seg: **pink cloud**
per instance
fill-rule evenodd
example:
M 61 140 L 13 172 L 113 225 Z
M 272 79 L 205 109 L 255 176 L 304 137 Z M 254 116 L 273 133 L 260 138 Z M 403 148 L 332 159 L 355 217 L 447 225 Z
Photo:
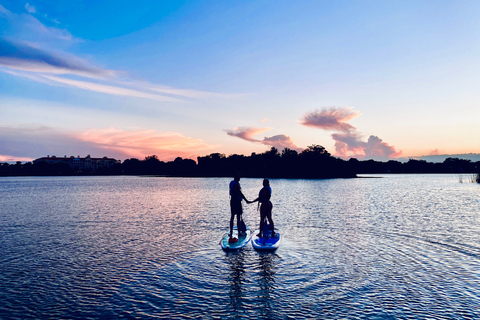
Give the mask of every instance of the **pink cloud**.
M 365 157 L 365 151 L 366 143 L 361 141 L 361 136 L 357 133 L 347 133 L 346 134 L 340 133 L 336 133 L 332 134 L 332 137 L 335 141 L 335 155 L 339 157 L 346 158 L 353 156 L 358 157 Z
M 402 152 L 395 150 L 395 146 L 390 146 L 377 136 L 371 135 L 368 140 L 366 145 L 365 152 L 366 157 L 371 158 L 379 158 L 388 159 L 395 158 L 400 156 Z
M 283 135 L 278 135 L 270 137 L 265 137 L 263 141 L 262 142 L 263 144 L 272 146 L 280 150 L 282 150 L 286 148 L 298 151 L 299 152 L 303 149 L 296 146 L 293 141 L 290 137 L 282 134 Z
M 197 156 L 207 153 L 214 149 L 213 146 L 209 145 L 202 140 L 188 137 L 176 132 L 158 132 L 154 130 L 137 130 L 95 129 L 85 132 L 62 132 L 53 128 L 41 127 L 0 127 L 0 155 L 7 155 L 11 158 L 16 159 L 28 158 L 33 159 L 48 155 L 64 156 L 91 155 L 95 157 L 107 156 L 122 160 L 129 158 L 143 159 L 147 156 L 156 155 L 163 161 L 169 161 L 178 157 L 196 159 Z
M 261 142 L 261 140 L 255 139 L 254 136 L 261 133 L 272 129 L 270 128 L 266 128 L 244 127 L 237 127 L 232 130 L 226 130 L 226 133 L 231 136 L 237 137 L 244 140 L 252 142 Z
M 177 157 L 187 158 L 191 158 L 195 159 L 200 154 L 213 149 L 213 147 L 202 140 L 188 137 L 176 132 L 158 132 L 154 130 L 135 130 L 127 131 L 110 128 L 111 129 L 94 129 L 77 135 L 77 139 L 92 143 L 103 149 L 118 153 L 123 153 L 129 157 L 142 158 L 151 155 L 156 155 L 162 160 L 172 160 Z
M 333 108 L 320 110 L 316 110 L 312 112 L 304 114 L 303 118 L 299 121 L 305 126 L 314 127 L 326 130 L 330 130 L 343 132 L 347 132 L 351 130 L 355 130 L 356 128 L 348 123 L 347 122 L 351 120 L 360 116 L 359 112 L 354 110 L 351 108 L 345 107 L 347 108 Z
M 302 125 L 338 132 L 332 134 L 335 144 L 335 156 L 343 158 L 348 158 L 352 157 L 384 160 L 399 157 L 402 151 L 396 151 L 395 147 L 388 144 L 378 137 L 373 135 L 370 136 L 367 141 L 363 140 L 361 135 L 354 126 L 347 122 L 361 115 L 359 112 L 350 108 L 331 108 L 329 109 L 318 110 L 305 114 L 301 121 Z
M 15 162 L 19 161 L 24 162 L 30 162 L 34 159 L 33 158 L 25 157 L 19 157 L 7 155 L 0 155 L 0 162 Z
M 244 127 L 238 127 L 231 130 L 226 130 L 227 134 L 231 136 L 237 137 L 250 142 L 261 143 L 265 145 L 272 146 L 280 150 L 287 148 L 294 150 L 301 151 L 302 149 L 297 147 L 289 136 L 283 135 L 283 134 L 270 137 L 266 137 L 262 140 L 253 137 L 265 131 L 271 130 L 271 128 L 266 128 Z
M 371 135 L 367 141 L 362 141 L 360 135 L 355 132 L 350 132 L 352 133 L 342 134 L 343 133 L 332 134 L 332 137 L 335 141 L 335 156 L 346 158 L 352 157 L 383 160 L 399 157 L 401 155 L 401 151 L 397 151 L 394 146 L 391 146 L 384 142 L 379 137 Z

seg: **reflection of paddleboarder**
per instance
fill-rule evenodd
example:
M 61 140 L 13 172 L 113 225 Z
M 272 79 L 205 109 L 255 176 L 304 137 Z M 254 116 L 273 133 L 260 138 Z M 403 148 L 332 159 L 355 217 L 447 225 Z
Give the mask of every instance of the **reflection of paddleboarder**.
M 245 255 L 243 251 L 232 255 L 227 254 L 225 258 L 225 262 L 228 262 L 228 265 L 230 272 L 226 279 L 229 286 L 229 290 L 228 295 L 230 299 L 229 304 L 234 314 L 240 314 L 242 311 L 245 297 L 248 291 L 246 287 L 246 276 Z
M 271 233 L 273 237 L 274 233 L 274 225 L 272 217 L 272 210 L 273 206 L 270 200 L 272 191 L 268 179 L 264 179 L 263 182 L 264 187 L 260 190 L 258 198 L 252 201 L 253 202 L 258 201 L 260 204 L 260 233 L 256 236 L 261 237 L 262 235 L 264 222 L 268 219 L 271 229 Z
M 242 215 L 243 211 L 241 202 L 243 198 L 247 203 L 250 203 L 242 193 L 239 181 L 240 181 L 240 173 L 236 173 L 234 179 L 229 183 L 230 201 L 231 212 L 230 225 L 230 230 L 229 237 L 232 238 L 234 216 L 237 215 L 237 227 L 240 236 L 240 230 Z

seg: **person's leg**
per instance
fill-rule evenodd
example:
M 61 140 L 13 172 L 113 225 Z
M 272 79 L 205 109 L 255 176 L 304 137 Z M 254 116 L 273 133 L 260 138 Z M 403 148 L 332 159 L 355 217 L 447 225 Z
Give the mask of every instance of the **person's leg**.
M 241 213 L 242 215 L 242 210 L 241 203 L 239 202 L 235 202 L 231 201 L 230 206 L 231 204 L 231 210 L 230 229 L 230 237 L 234 236 L 233 235 L 234 216 L 237 215 L 237 230 L 238 228 L 238 223 L 240 219 Z
M 272 217 L 272 210 L 273 206 L 270 201 L 269 204 L 267 208 L 266 209 L 266 217 L 268 220 L 271 227 L 271 234 L 274 235 L 274 223 Z
M 237 233 L 239 237 L 240 235 L 240 228 L 241 218 L 241 214 L 237 214 Z
M 232 212 L 230 220 L 230 231 L 229 235 L 231 239 L 232 236 L 233 228 L 234 215 Z
M 259 234 L 257 236 L 259 237 L 263 236 L 263 226 L 265 219 L 265 207 L 263 203 L 262 203 L 260 207 L 260 217 L 259 230 Z

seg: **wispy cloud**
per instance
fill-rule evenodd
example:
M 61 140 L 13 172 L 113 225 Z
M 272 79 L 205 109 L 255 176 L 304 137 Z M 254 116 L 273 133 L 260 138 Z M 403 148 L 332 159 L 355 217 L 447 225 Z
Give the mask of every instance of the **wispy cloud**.
M 16 161 L 25 162 L 29 162 L 35 159 L 32 158 L 26 157 L 19 157 L 8 155 L 1 155 L 0 153 L 0 162 L 18 162 Z
M 371 134 L 365 142 L 362 136 L 353 125 L 347 122 L 360 116 L 359 112 L 349 107 L 343 108 L 327 108 L 306 113 L 300 121 L 301 125 L 337 132 L 332 134 L 332 137 L 335 141 L 335 155 L 344 158 L 354 157 L 384 160 L 399 157 L 402 151 L 397 151 L 395 147 L 388 144 L 378 137 Z
M 254 136 L 266 131 L 271 130 L 271 128 L 265 128 L 245 127 L 237 127 L 231 130 L 225 130 L 228 135 L 240 138 L 241 139 L 252 142 L 261 142 L 261 140 L 255 139 Z
M 1 24 L 4 37 L 13 37 L 22 41 L 28 41 L 36 43 L 53 44 L 59 45 L 59 42 L 66 42 L 77 41 L 67 30 L 54 27 L 50 27 L 46 26 L 31 14 L 36 12 L 35 7 L 27 4 L 25 7 L 28 13 L 23 13 L 19 14 L 13 13 L 0 4 L 0 16 L 3 20 L 3 23 Z
M 130 83 L 136 86 L 140 85 L 152 91 L 171 95 L 191 98 L 198 99 L 215 98 L 234 99 L 242 97 L 246 95 L 241 93 L 223 93 L 203 91 L 191 89 L 183 89 L 153 84 L 143 81 L 135 83 Z
M 206 143 L 202 140 L 188 137 L 176 132 L 158 132 L 154 130 L 130 130 L 126 131 L 113 128 L 107 129 L 95 129 L 76 135 L 79 140 L 85 141 L 94 144 L 103 149 L 116 152 L 120 152 L 124 154 L 139 158 L 143 158 L 149 155 L 156 155 L 161 159 L 173 160 L 177 156 L 194 159 L 202 153 L 213 150 L 213 146 Z
M 28 11 L 26 12 L 32 13 L 36 13 L 36 8 L 28 3 L 26 3 L 25 8 Z
M 67 85 L 75 87 L 86 90 L 109 94 L 111 95 L 124 96 L 143 98 L 160 101 L 181 101 L 181 100 L 171 97 L 155 94 L 140 91 L 121 87 L 115 86 L 106 85 L 97 83 L 75 80 L 53 76 L 46 75 L 42 75 L 43 78 Z
M 106 70 L 95 66 L 73 55 L 63 53 L 62 55 L 52 52 L 40 49 L 30 44 L 0 39 L 0 66 L 12 69 L 43 74 L 66 74 L 98 79 L 107 79 L 115 76 L 116 72 L 112 70 Z
M 242 127 L 238 127 L 231 130 L 225 130 L 228 135 L 236 137 L 251 142 L 264 144 L 265 145 L 272 146 L 280 150 L 287 148 L 294 150 L 300 151 L 302 149 L 295 145 L 293 141 L 289 136 L 281 134 L 270 137 L 266 137 L 262 140 L 254 138 L 257 135 L 261 133 L 273 129 L 271 128 Z
M 190 99 L 225 98 L 229 99 L 243 96 L 239 94 L 219 93 L 190 89 L 185 89 L 156 84 L 141 80 L 130 78 L 127 72 L 107 69 L 95 65 L 87 60 L 60 49 L 74 42 L 79 42 L 68 31 L 43 25 L 40 21 L 30 14 L 36 11 L 34 7 L 28 4 L 24 7 L 30 13 L 15 14 L 0 5 L 0 19 L 4 18 L 5 22 L 0 25 L 4 30 L 4 35 L 0 37 L 0 71 L 19 76 L 50 85 L 56 85 L 60 84 L 77 88 L 111 95 L 150 99 L 158 101 L 184 101 Z

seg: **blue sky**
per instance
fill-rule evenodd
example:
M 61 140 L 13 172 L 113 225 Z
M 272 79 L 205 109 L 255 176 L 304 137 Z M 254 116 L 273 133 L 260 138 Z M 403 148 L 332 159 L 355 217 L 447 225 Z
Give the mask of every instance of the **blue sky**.
M 480 1 L 145 1 L 136 4 L 129 1 L 74 1 L 2 1 L 0 9 L 0 26 L 3 31 L 0 42 L 0 161 L 28 160 L 48 155 L 76 155 L 109 156 L 121 159 L 154 155 L 165 161 L 180 157 L 194 158 L 216 152 L 231 154 L 248 154 L 268 150 L 271 146 L 300 150 L 312 144 L 323 145 L 330 153 L 343 158 L 386 160 L 444 154 L 480 153 L 479 63 L 480 43 Z

